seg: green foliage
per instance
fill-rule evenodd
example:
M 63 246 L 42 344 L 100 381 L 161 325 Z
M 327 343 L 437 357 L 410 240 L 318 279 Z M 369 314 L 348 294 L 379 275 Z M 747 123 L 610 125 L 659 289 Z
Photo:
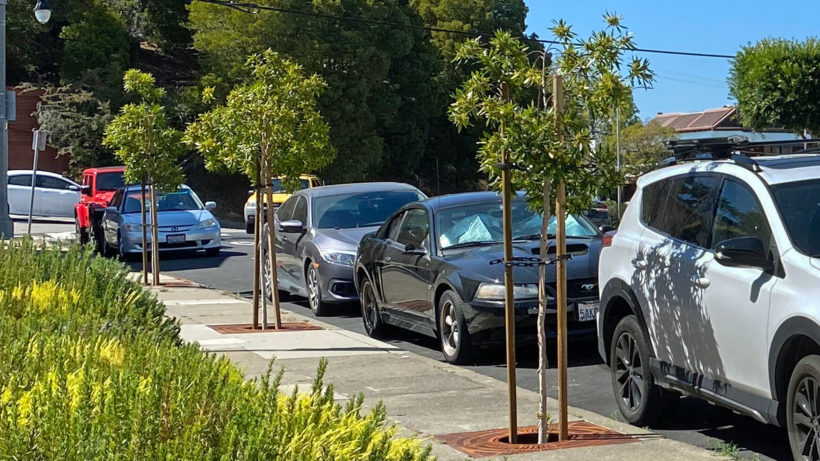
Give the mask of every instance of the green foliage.
M 34 114 L 41 128 L 50 132 L 50 145 L 56 147 L 59 155 L 68 155 L 72 173 L 76 175 L 86 167 L 110 164 L 113 158 L 111 152 L 102 145 L 102 138 L 106 126 L 113 118 L 109 104 L 98 99 L 89 91 L 71 86 L 54 87 L 49 86 L 45 90 Z
M 674 130 L 662 126 L 656 122 L 645 123 L 637 122 L 622 129 L 620 133 L 620 141 L 622 160 L 622 173 L 629 177 L 637 177 L 655 169 L 661 161 L 671 156 L 671 152 L 665 147 L 664 142 L 675 138 L 676 134 Z M 614 152 L 616 148 L 614 134 L 607 139 L 607 148 Z
M 321 363 L 317 377 L 309 392 L 286 395 L 277 392 L 282 375 L 269 373 L 247 382 L 227 358 L 204 354 L 193 344 L 182 344 L 178 337 L 179 323 L 164 317 L 164 306 L 129 278 L 127 270 L 119 263 L 95 256 L 79 247 L 37 251 L 30 240 L 0 246 L 0 363 L 0 453 L 7 459 L 125 460 L 150 459 L 397 460 L 430 460 L 429 449 L 422 449 L 417 439 L 394 438 L 396 428 L 386 424 L 383 405 L 363 415 L 361 395 L 343 407 L 334 402 L 333 387 L 322 382 L 326 363 Z
M 228 96 L 226 104 L 201 115 L 198 121 L 188 126 L 185 140 L 203 154 L 208 169 L 214 171 L 224 170 L 243 173 L 254 182 L 258 172 L 260 156 L 269 167 L 271 176 L 284 176 L 287 190 L 298 190 L 298 176 L 325 167 L 333 159 L 334 153 L 328 141 L 329 128 L 316 108 L 316 99 L 326 85 L 317 74 L 305 76 L 303 68 L 294 62 L 268 50 L 248 58 L 246 70 L 250 77 L 248 82 L 234 88 Z M 213 99 L 212 88 L 204 92 L 205 101 Z
M 80 20 L 62 28 L 60 35 L 63 45 L 61 67 L 61 81 L 66 82 L 79 82 L 88 70 L 101 69 L 105 72 L 105 80 L 119 81 L 130 60 L 130 44 L 124 21 L 109 9 L 101 5 L 95 5 L 83 12 Z
M 160 189 L 175 190 L 183 181 L 182 171 L 178 164 L 178 158 L 184 150 L 182 135 L 179 131 L 169 127 L 161 102 L 165 94 L 163 89 L 156 87 L 153 76 L 135 69 L 129 69 L 124 76 L 124 90 L 128 93 L 136 95 L 141 102 L 127 104 L 121 108 L 120 112 L 106 128 L 103 144 L 113 149 L 115 155 L 126 167 L 125 177 L 128 183 L 138 183 L 145 179 L 157 185 Z
M 803 136 L 805 129 L 814 134 L 820 134 L 820 113 L 817 109 L 817 102 L 820 98 L 820 39 L 810 38 L 804 42 L 776 39 L 765 39 L 753 45 L 744 46 L 738 53 L 734 60 L 728 81 L 730 93 L 737 101 L 740 118 L 743 125 L 758 131 L 768 128 L 782 128 Z
M 191 39 L 189 30 L 184 25 L 187 16 L 186 5 L 190 2 L 179 0 L 107 0 L 110 7 L 122 16 L 126 24 L 129 35 L 135 41 L 147 41 L 159 46 L 164 52 L 174 52 L 189 44 Z

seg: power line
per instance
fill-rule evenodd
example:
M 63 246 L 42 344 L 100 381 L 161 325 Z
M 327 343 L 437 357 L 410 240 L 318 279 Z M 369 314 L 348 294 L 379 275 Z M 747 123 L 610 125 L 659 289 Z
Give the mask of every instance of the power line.
M 473 37 L 493 35 L 485 32 L 463 31 L 428 26 L 424 26 L 348 16 L 341 16 L 324 13 L 294 10 L 292 9 L 261 5 L 247 2 L 236 2 L 228 0 L 196 0 L 201 2 L 218 5 L 253 14 L 259 11 L 268 11 L 341 21 L 353 22 L 372 25 L 447 33 Z M 630 48 L 629 51 L 645 53 L 661 54 L 694 57 L 732 59 L 736 56 L 719 54 L 656 49 L 644 48 Z M 522 40 L 554 45 L 562 45 L 561 41 L 525 38 Z

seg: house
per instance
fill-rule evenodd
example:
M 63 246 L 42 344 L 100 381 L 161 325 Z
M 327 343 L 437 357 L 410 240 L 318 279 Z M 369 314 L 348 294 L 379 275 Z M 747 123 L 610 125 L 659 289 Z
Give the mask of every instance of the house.
M 32 170 L 34 153 L 32 149 L 33 133 L 39 126 L 36 119 L 32 114 L 36 111 L 40 98 L 44 91 L 40 89 L 24 88 L 7 88 L 16 91 L 16 121 L 8 122 L 8 165 L 10 170 L 21 169 Z M 59 174 L 66 174 L 69 170 L 69 156 L 58 156 L 55 147 L 48 146 L 45 151 L 41 151 L 38 158 L 38 170 L 47 171 Z

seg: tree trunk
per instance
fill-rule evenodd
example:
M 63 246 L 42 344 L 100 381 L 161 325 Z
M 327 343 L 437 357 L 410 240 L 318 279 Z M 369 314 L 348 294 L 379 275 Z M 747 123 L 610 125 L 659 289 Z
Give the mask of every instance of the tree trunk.
M 148 250 L 147 227 L 147 219 L 145 203 L 146 201 L 146 184 L 144 178 L 141 182 L 141 208 L 142 252 L 142 275 L 144 285 L 148 285 Z
M 539 398 L 540 396 L 538 419 L 538 443 L 544 443 L 548 442 L 549 419 L 547 407 L 547 370 L 549 365 L 547 353 L 546 334 L 546 325 L 545 325 L 548 296 L 546 289 L 546 263 L 549 242 L 548 233 L 549 222 L 551 217 L 551 187 L 549 181 L 544 181 L 542 196 L 542 219 L 539 256 L 542 262 L 538 271 L 538 288 L 539 298 L 537 322 L 537 332 L 539 356 L 538 376 L 539 382 Z
M 260 192 L 261 174 L 257 164 L 257 169 L 255 191 L 256 202 L 254 220 L 254 255 L 253 262 L 254 266 L 253 293 L 252 297 L 253 301 L 253 329 L 259 328 L 259 314 L 260 286 L 264 286 L 264 282 L 261 278 L 261 273 L 263 261 L 261 255 L 261 237 L 262 197 Z
M 151 256 L 153 285 L 156 286 L 160 283 L 159 247 L 158 234 L 158 225 L 156 193 L 156 185 L 152 183 L 150 189 L 150 202 L 151 224 L 152 237 L 151 238 Z
M 273 208 L 273 197 L 272 178 L 270 166 L 265 159 L 263 162 L 264 166 L 263 175 L 265 187 L 267 207 L 266 208 L 268 235 L 268 262 L 270 269 L 271 289 L 275 318 L 275 329 L 281 329 L 281 316 L 278 289 L 276 252 L 275 249 L 275 228 Z

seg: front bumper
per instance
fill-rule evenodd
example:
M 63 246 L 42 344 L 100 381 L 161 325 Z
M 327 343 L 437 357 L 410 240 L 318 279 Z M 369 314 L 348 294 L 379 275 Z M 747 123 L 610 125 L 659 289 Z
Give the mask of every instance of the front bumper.
M 352 302 L 358 300 L 358 296 L 354 282 L 354 267 L 350 266 L 342 265 L 321 260 L 318 264 L 317 268 L 319 275 L 320 286 L 322 291 L 322 300 L 328 302 Z
M 158 232 L 159 251 L 192 251 L 216 248 L 221 248 L 221 228 L 217 226 L 211 228 L 190 230 L 186 232 L 182 232 L 185 236 L 185 242 L 168 243 L 168 234 L 177 235 L 181 232 Z M 142 252 L 142 231 L 126 232 L 121 234 L 124 253 L 138 253 Z M 146 237 L 149 247 L 152 241 L 150 229 Z
M 503 344 L 506 340 L 504 303 L 500 301 L 480 301 L 474 300 L 466 305 L 464 315 L 473 344 L 490 346 Z M 537 342 L 537 300 L 515 302 L 515 319 L 516 341 L 524 344 Z M 596 334 L 596 320 L 579 321 L 578 304 L 582 302 L 599 302 L 596 297 L 585 298 L 567 299 L 567 330 L 569 338 L 593 338 Z M 557 337 L 557 319 L 555 302 L 548 304 L 546 323 L 547 341 L 554 341 Z

